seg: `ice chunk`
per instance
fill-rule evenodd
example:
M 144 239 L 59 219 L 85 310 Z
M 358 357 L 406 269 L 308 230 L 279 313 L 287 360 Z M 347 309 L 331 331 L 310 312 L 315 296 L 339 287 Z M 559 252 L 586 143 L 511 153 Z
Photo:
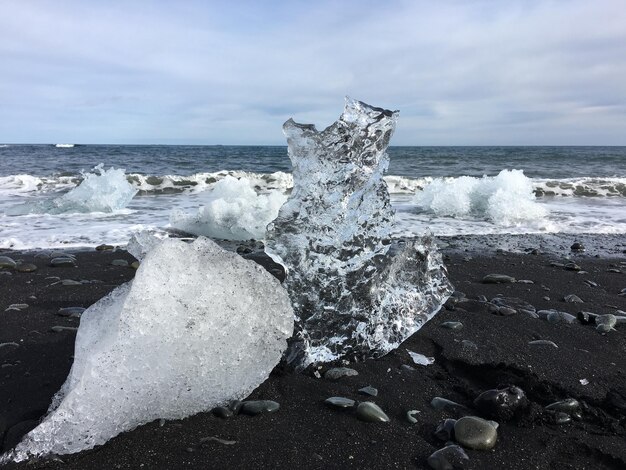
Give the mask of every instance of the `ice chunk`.
M 142 231 L 134 234 L 129 241 L 126 250 L 138 260 L 142 260 L 149 251 L 160 243 L 162 239 L 157 236 L 156 233 L 148 231 Z
M 173 227 L 196 235 L 237 240 L 256 239 L 264 238 L 267 224 L 276 218 L 279 209 L 287 198 L 282 191 L 273 190 L 265 194 L 257 194 L 251 181 L 243 177 L 238 179 L 228 175 L 216 183 L 205 204 L 200 208 L 196 214 L 188 214 L 181 211 L 174 211 L 170 218 L 170 222 Z
M 52 214 L 99 212 L 107 213 L 126 208 L 138 191 L 127 181 L 124 169 L 116 169 L 112 167 L 105 171 L 102 163 L 94 168 L 94 173 L 83 173 L 83 180 L 79 185 L 63 195 L 49 200 L 23 204 L 14 207 L 6 212 L 10 215 L 39 214 L 43 213 Z
M 465 217 L 470 216 L 488 219 L 499 225 L 508 226 L 526 221 L 541 219 L 547 215 L 547 210 L 536 201 L 531 180 L 525 176 L 521 170 L 502 170 L 497 176 L 477 178 L 466 176 L 455 178 L 439 178 L 426 185 L 423 190 L 417 192 L 414 201 L 421 208 L 432 211 L 439 216 Z
M 429 237 L 409 242 L 392 242 L 389 238 L 394 216 L 383 174 L 389 163 L 386 149 L 395 128 L 397 113 L 347 99 L 344 112 L 338 121 L 320 133 L 313 125 L 302 125 L 290 120 L 283 124 L 293 168 L 294 189 L 275 221 L 268 226 L 267 253 L 286 267 L 288 273 L 285 283 L 291 297 L 296 317 L 296 336 L 291 340 L 287 361 L 299 369 L 315 362 L 329 361 L 342 357 L 359 358 L 380 356 L 395 348 L 436 313 L 451 291 L 441 259 Z
M 423 365 L 425 366 L 433 364 L 436 360 L 432 357 L 427 356 L 408 350 L 407 351 L 408 353 L 416 365 Z
M 118 288 L 83 313 L 76 339 L 74 364 L 65 383 L 55 397 L 48 415 L 4 460 L 24 460 L 30 456 L 71 453 L 94 447 L 123 432 L 155 419 L 178 419 L 223 404 L 232 399 L 242 399 L 267 378 L 285 350 L 293 329 L 293 313 L 288 296 L 277 280 L 258 265 L 222 249 L 208 239 L 200 238 L 191 244 L 175 239 L 166 239 L 148 252 L 133 281 Z

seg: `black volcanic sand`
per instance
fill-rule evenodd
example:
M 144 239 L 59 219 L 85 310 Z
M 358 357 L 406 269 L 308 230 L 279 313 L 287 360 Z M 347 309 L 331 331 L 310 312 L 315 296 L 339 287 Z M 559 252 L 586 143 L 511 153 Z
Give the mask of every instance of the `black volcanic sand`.
M 124 468 L 242 468 L 357 468 L 362 469 L 427 468 L 426 458 L 444 444 L 432 435 L 437 423 L 454 413 L 434 410 L 428 403 L 437 395 L 470 406 L 480 392 L 500 385 L 515 384 L 525 391 L 531 405 L 512 421 L 501 423 L 495 448 L 490 451 L 467 451 L 472 469 L 626 469 L 626 324 L 602 336 L 592 325 L 551 323 L 520 313 L 502 317 L 489 312 L 489 304 L 473 301 L 457 304 L 454 310 L 444 310 L 396 350 L 382 358 L 351 365 L 360 374 L 333 382 L 307 374 L 290 374 L 279 368 L 249 398 L 274 400 L 282 404 L 279 412 L 252 417 L 239 415 L 226 421 L 204 412 L 180 421 L 153 422 L 114 438 L 102 447 L 58 459 L 6 465 L 11 468 L 107 469 Z M 0 343 L 14 342 L 20 345 L 0 347 L 0 432 L 6 450 L 44 414 L 51 398 L 65 380 L 72 363 L 74 331 L 51 332 L 53 326 L 78 326 L 78 320 L 56 316 L 59 307 L 88 306 L 134 275 L 133 268 L 109 265 L 112 259 L 134 260 L 124 250 L 113 252 L 76 252 L 78 268 L 53 268 L 32 253 L 0 252 L 38 265 L 37 272 L 0 275 Z M 497 253 L 488 257 L 449 251 L 445 258 L 453 284 L 471 300 L 482 294 L 490 299 L 498 295 L 522 298 L 539 309 L 553 308 L 575 314 L 581 310 L 604 314 L 626 309 L 626 298 L 617 294 L 626 287 L 625 256 L 606 259 L 571 254 L 567 248 L 560 256 L 572 256 L 587 274 L 550 266 L 559 256 Z M 332 410 L 321 402 L 332 395 L 376 402 L 391 417 L 391 423 L 367 423 L 357 420 L 353 412 Z M 542 408 L 553 401 L 574 397 L 582 403 L 582 419 L 556 426 Z M 505 274 L 535 282 L 492 285 L 480 283 L 484 275 L 492 273 Z M 409 370 L 402 365 L 413 365 L 407 350 L 435 357 L 435 364 Z M 78 286 L 62 286 L 49 276 L 102 281 Z M 369 384 L 380 391 L 375 399 L 359 395 L 356 390 Z M 439 326 L 446 321 L 461 321 L 465 327 L 457 332 Z M 534 339 L 553 340 L 559 348 L 527 344 Z M 409 409 L 418 409 L 417 424 L 409 424 L 404 415 Z M 573 293 L 585 300 L 583 304 L 565 303 L 562 297 Z M 23 311 L 4 311 L 10 304 L 29 304 Z M 461 340 L 470 340 L 479 347 L 475 352 L 461 346 Z M 229 445 L 213 440 L 200 444 L 208 436 L 237 442 Z M 583 281 L 592 280 L 599 285 L 593 288 Z

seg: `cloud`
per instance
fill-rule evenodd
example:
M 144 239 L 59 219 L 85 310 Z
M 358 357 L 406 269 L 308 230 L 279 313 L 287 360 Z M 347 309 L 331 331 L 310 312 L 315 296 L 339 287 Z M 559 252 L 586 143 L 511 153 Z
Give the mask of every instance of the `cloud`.
M 237 2 L 114 2 L 0 2 L 0 141 L 43 142 L 283 144 L 281 125 L 289 117 L 324 127 L 339 116 L 344 95 L 402 111 L 394 143 L 398 145 L 515 144 L 626 144 L 626 58 L 622 52 L 626 39 L 626 11 L 619 0 L 581 1 L 393 1 L 385 3 L 357 0 L 342 2 Z

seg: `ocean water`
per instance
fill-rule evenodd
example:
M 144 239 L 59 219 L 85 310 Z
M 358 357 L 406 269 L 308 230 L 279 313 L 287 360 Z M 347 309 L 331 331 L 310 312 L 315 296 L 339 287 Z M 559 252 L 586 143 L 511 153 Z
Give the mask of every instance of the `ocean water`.
M 289 193 L 292 183 L 286 146 L 151 146 L 87 145 L 69 146 L 0 144 L 0 247 L 17 249 L 94 246 L 102 243 L 125 244 L 134 232 L 147 229 L 159 233 L 180 230 L 237 238 L 262 238 L 263 227 L 273 216 Z M 386 179 L 396 213 L 396 236 L 415 236 L 430 231 L 437 236 L 540 233 L 591 234 L 626 234 L 626 147 L 389 147 L 390 163 Z

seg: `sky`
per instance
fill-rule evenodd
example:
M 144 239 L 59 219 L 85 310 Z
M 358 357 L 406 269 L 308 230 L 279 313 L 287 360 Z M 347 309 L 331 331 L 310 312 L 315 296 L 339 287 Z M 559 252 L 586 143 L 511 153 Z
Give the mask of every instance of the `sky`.
M 281 125 L 289 118 L 324 129 L 340 116 L 347 95 L 373 105 L 401 111 L 392 145 L 626 145 L 626 6 L 623 0 L 584 0 L 526 1 L 520 0 L 360 1 L 121 1 L 1 0 L 0 5 L 0 143 L 236 144 L 285 145 Z

